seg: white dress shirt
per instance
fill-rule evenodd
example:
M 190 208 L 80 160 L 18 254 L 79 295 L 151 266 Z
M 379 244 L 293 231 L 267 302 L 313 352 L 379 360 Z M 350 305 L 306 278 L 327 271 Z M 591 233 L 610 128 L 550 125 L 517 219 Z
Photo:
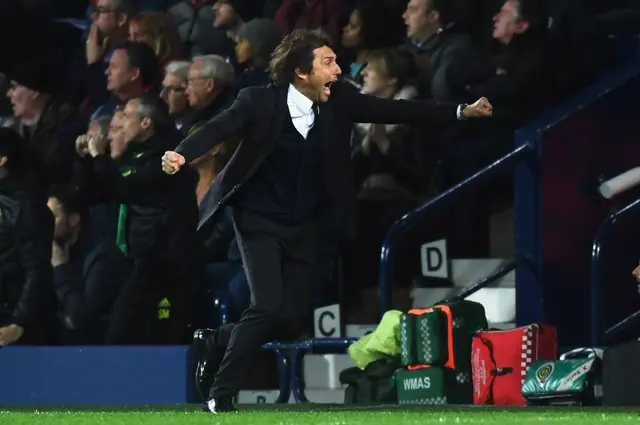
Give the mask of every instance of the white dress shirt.
M 315 115 L 313 111 L 314 102 L 304 95 L 292 85 L 290 83 L 287 96 L 287 103 L 292 120 L 294 126 L 301 135 L 306 139 L 310 130 L 314 126 Z

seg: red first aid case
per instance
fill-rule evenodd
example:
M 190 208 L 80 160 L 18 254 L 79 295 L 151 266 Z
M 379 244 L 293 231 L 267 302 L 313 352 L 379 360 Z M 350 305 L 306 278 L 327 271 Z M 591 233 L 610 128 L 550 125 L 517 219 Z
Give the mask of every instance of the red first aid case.
M 473 338 L 472 347 L 472 368 L 474 399 L 474 404 L 483 405 L 522 406 L 527 405 L 521 394 L 522 386 L 529 366 L 536 360 L 555 360 L 557 356 L 557 334 L 554 326 L 533 324 L 509 330 L 495 330 L 478 332 Z

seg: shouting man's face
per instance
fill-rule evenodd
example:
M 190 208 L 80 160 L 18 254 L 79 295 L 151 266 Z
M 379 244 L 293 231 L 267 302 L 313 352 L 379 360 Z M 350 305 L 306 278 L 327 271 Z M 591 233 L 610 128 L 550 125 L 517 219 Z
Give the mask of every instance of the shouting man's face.
M 341 74 L 341 70 L 336 61 L 336 55 L 330 47 L 323 46 L 312 51 L 314 55 L 312 71 L 309 74 L 297 72 L 297 76 L 304 82 L 306 87 L 305 94 L 313 100 L 319 102 L 324 102 L 328 101 L 331 91 L 331 85 L 336 82 Z

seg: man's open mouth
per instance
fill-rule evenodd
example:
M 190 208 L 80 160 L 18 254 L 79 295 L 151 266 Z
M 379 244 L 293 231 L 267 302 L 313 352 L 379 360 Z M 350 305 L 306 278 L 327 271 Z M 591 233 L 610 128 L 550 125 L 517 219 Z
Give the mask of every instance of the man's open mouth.
M 329 82 L 324 85 L 324 91 L 327 96 L 331 95 L 330 94 L 330 90 L 331 86 L 333 83 L 333 81 Z

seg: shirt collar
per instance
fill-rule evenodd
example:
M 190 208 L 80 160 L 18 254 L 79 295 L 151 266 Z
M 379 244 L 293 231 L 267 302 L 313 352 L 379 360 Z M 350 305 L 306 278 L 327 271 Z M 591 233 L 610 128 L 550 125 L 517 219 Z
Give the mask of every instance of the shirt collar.
M 300 115 L 291 117 L 294 118 L 301 116 L 306 116 L 311 112 L 313 105 L 313 101 L 304 95 L 291 84 L 289 86 L 287 98 L 287 103 L 290 107 L 290 108 L 298 111 Z
M 447 30 L 453 26 L 453 23 L 450 23 L 440 28 L 434 34 L 422 42 L 419 42 L 413 39 L 410 40 L 416 47 L 421 48 L 425 46 L 430 40 L 434 39 L 435 36 L 439 35 L 446 30 Z

